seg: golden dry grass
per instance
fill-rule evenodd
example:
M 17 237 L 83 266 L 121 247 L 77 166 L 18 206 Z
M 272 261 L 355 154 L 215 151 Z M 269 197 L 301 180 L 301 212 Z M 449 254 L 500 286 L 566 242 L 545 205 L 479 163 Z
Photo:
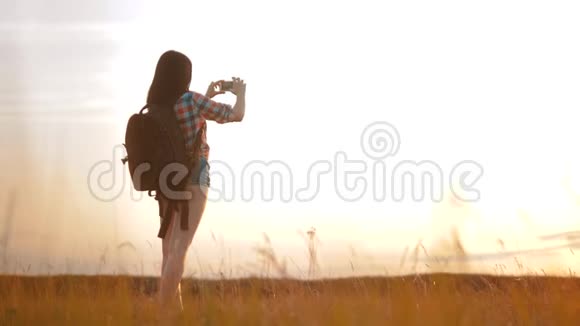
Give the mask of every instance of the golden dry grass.
M 214 280 L 184 280 L 182 284 L 185 312 L 170 324 L 199 325 L 461 325 L 577 325 L 580 318 L 580 280 L 575 278 L 531 277 L 498 277 L 475 275 L 434 274 L 399 277 L 353 278 L 313 281 L 268 279 Z M 155 301 L 157 279 L 119 276 L 65 276 L 43 277 L 3 276 L 0 280 L 0 325 L 158 325 Z

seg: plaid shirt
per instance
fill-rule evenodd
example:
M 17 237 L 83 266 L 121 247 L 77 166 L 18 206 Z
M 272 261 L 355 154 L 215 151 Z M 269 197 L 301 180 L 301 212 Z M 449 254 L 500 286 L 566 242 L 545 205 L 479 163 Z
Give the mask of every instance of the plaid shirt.
M 174 107 L 179 124 L 185 137 L 187 150 L 193 152 L 193 146 L 196 134 L 203 126 L 206 120 L 212 120 L 221 123 L 232 122 L 232 108 L 229 104 L 224 104 L 214 101 L 207 97 L 196 92 L 188 91 L 180 97 Z M 208 159 L 209 155 L 209 148 L 205 133 L 203 133 L 201 141 L 201 146 L 200 155 Z

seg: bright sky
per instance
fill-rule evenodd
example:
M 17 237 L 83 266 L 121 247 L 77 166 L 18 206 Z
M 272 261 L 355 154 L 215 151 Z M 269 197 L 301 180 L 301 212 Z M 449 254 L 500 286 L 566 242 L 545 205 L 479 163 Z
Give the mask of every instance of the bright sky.
M 197 3 L 173 0 L 107 6 L 98 20 L 86 23 L 17 18 L 1 26 L 12 33 L 1 40 L 21 47 L 33 41 L 37 25 L 47 24 L 45 42 L 67 41 L 72 48 L 71 60 L 82 62 L 83 55 L 74 57 L 74 45 L 86 34 L 113 45 L 106 51 L 96 42 L 91 47 L 97 66 L 81 65 L 91 77 L 93 94 L 77 84 L 73 91 L 85 107 L 106 109 L 98 120 L 68 121 L 88 134 L 83 143 L 71 141 L 66 148 L 52 150 L 38 119 L 25 117 L 30 154 L 66 158 L 70 185 L 81 212 L 105 212 L 102 220 L 88 219 L 76 222 L 81 228 L 93 230 L 101 236 L 72 236 L 66 222 L 43 239 L 59 238 L 62 244 L 50 253 L 55 256 L 69 255 L 91 264 L 105 248 L 128 240 L 148 266 L 158 259 L 156 206 L 153 200 L 132 201 L 128 191 L 112 203 L 102 203 L 89 195 L 86 185 L 88 169 L 100 160 L 112 160 L 114 147 L 123 142 L 126 119 L 141 107 L 159 55 L 170 48 L 187 54 L 193 62 L 192 89 L 203 93 L 210 81 L 240 76 L 247 81 L 247 113 L 243 123 L 207 126 L 216 185 L 226 162 L 233 172 L 235 183 L 227 182 L 228 191 L 233 189 L 233 201 L 218 200 L 210 202 L 195 240 L 190 261 L 192 272 L 200 273 L 197 261 L 215 268 L 226 251 L 231 251 L 231 266 L 257 261 L 253 249 L 266 231 L 278 253 L 296 261 L 302 270 L 307 270 L 305 243 L 298 233 L 315 226 L 319 238 L 323 271 L 331 275 L 343 274 L 357 251 L 363 273 L 395 273 L 407 245 L 411 250 L 421 238 L 430 253 L 445 256 L 456 254 L 444 245 L 456 226 L 467 252 L 474 255 L 552 247 L 563 242 L 542 242 L 536 238 L 545 234 L 579 230 L 580 162 L 576 143 L 580 136 L 575 117 L 579 107 L 580 5 L 572 1 L 489 1 L 478 3 L 459 1 L 386 2 L 382 1 L 332 2 L 293 1 L 284 3 L 226 1 Z M 388 172 L 400 161 L 431 161 L 440 166 L 444 179 L 444 203 L 401 201 L 375 201 L 369 188 L 361 200 L 349 203 L 338 196 L 334 177 L 336 153 L 343 152 L 349 160 L 363 160 L 370 168 L 375 161 L 360 148 L 363 129 L 374 122 L 389 122 L 401 136 L 397 154 L 384 160 Z M 333 172 L 321 176 L 319 193 L 312 202 L 300 202 L 294 197 L 286 203 L 275 193 L 273 202 L 264 202 L 255 191 L 252 201 L 244 201 L 248 184 L 242 170 L 249 164 L 277 160 L 290 167 L 294 191 L 307 185 L 308 170 L 316 161 L 329 161 Z M 481 199 L 463 208 L 450 203 L 449 180 L 454 165 L 464 160 L 476 161 L 484 170 L 482 178 L 475 184 Z M 24 90 L 49 88 L 43 96 L 55 104 L 57 87 L 31 67 L 58 74 L 47 58 L 22 50 Z M 566 271 L 577 264 L 573 255 L 555 251 L 546 257 L 524 256 L 528 267 Z M 21 242 L 10 247 L 33 255 L 42 242 L 34 245 Z M 88 242 L 93 251 L 69 252 L 70 243 Z M 76 137 L 76 132 L 53 127 L 50 134 L 69 139 Z M 55 178 L 54 164 L 40 169 L 43 182 Z M 469 270 L 492 270 L 498 261 L 489 260 Z M 223 250 L 212 239 L 212 233 L 224 241 Z M 227 95 L 216 99 L 233 104 L 233 96 Z M 364 176 L 370 187 L 374 179 L 369 170 Z M 83 162 L 77 165 L 67 162 L 77 157 Z M 118 260 L 135 260 L 129 253 Z M 498 248 L 499 238 L 506 248 Z

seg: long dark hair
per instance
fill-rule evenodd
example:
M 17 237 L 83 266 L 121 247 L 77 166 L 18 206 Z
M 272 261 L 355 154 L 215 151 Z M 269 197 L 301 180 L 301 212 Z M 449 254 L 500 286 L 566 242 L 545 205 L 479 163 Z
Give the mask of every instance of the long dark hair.
M 181 53 L 176 51 L 171 50 L 162 54 L 157 64 L 154 77 L 148 93 L 147 100 L 147 104 L 168 105 L 174 105 L 177 101 L 188 89 L 191 81 L 192 65 L 188 57 Z

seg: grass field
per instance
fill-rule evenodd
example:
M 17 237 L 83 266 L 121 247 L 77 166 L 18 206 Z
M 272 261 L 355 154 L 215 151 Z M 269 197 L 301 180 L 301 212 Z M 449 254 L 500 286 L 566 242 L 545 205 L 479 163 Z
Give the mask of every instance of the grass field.
M 578 325 L 580 321 L 580 279 L 547 277 L 501 277 L 473 275 L 433 274 L 398 277 L 352 278 L 312 281 L 268 279 L 212 280 L 183 280 L 182 285 L 185 312 L 170 324 L 190 325 L 452 325 Z M 64 276 L 42 277 L 0 276 L 0 325 L 159 325 L 155 301 L 157 278 L 118 276 Z

